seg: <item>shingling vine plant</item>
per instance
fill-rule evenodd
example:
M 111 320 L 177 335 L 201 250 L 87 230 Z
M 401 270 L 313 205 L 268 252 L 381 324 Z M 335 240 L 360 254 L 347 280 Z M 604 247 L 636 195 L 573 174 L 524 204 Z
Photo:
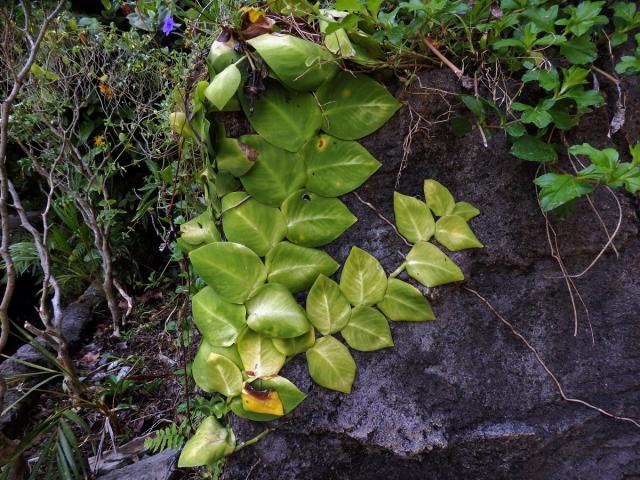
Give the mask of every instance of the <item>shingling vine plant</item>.
M 464 279 L 461 269 L 431 239 L 452 251 L 483 247 L 466 223 L 480 212 L 468 203 L 455 201 L 449 190 L 434 180 L 424 181 L 424 201 L 395 192 L 394 208 L 398 232 L 414 245 L 403 263 L 389 277 L 376 257 L 353 245 L 336 282 L 332 277 L 341 265 L 320 248 L 339 238 L 357 219 L 338 197 L 359 188 L 381 165 L 357 140 L 379 129 L 401 106 L 383 86 L 368 76 L 340 71 L 338 58 L 324 47 L 294 36 L 266 33 L 242 42 L 227 33 L 213 43 L 207 60 L 210 80 L 197 83 L 189 103 L 171 115 L 171 125 L 183 141 L 198 144 L 209 164 L 202 176 L 207 200 L 207 210 L 181 226 L 180 248 L 188 254 L 195 273 L 207 284 L 192 299 L 193 319 L 203 338 L 191 368 L 195 382 L 203 391 L 227 397 L 227 411 L 254 421 L 270 421 L 292 412 L 306 397 L 291 381 L 278 374 L 289 359 L 304 352 L 311 378 L 321 387 L 350 394 L 356 375 L 356 364 L 348 348 L 366 352 L 394 346 L 388 320 L 417 322 L 436 319 L 429 302 L 415 286 L 396 278 L 405 268 L 409 276 L 429 288 Z M 183 467 L 211 465 L 238 448 L 231 428 L 212 416 L 205 418 L 183 450 L 178 464 Z M 256 133 L 235 138 L 227 137 L 223 126 L 215 122 L 215 111 L 242 110 Z M 295 298 L 306 291 L 304 308 Z M 346 345 L 335 336 L 340 333 Z

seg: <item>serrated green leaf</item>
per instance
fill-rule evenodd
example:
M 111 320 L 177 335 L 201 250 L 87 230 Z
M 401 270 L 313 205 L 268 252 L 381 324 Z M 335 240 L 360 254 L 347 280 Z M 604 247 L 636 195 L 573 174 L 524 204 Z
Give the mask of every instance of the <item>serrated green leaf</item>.
M 222 209 L 224 213 L 222 217 L 223 230 L 227 239 L 231 242 L 243 244 L 260 256 L 264 256 L 272 248 L 286 236 L 287 230 L 285 219 L 279 209 L 262 204 L 253 199 L 243 200 L 249 196 L 244 192 L 234 192 L 225 196 L 222 201 Z
M 244 303 L 249 296 L 254 293 L 257 288 L 265 282 L 267 276 L 266 269 L 258 256 L 251 250 L 243 245 L 230 242 L 214 242 L 192 251 L 189 255 L 192 264 L 197 274 L 220 296 L 233 303 Z
M 428 301 L 417 288 L 405 282 L 395 278 L 389 278 L 388 285 L 384 299 L 377 306 L 390 320 L 397 321 L 420 321 L 435 320 L 435 316 Z
M 279 207 L 285 198 L 293 192 L 303 187 L 306 181 L 304 161 L 299 154 L 290 152 L 272 145 L 259 135 L 246 135 L 239 138 L 244 143 L 256 152 L 255 164 L 251 170 L 240 178 L 245 190 L 254 198 L 260 202 L 272 206 Z
M 366 306 L 358 306 L 353 309 L 349 322 L 345 328 L 340 332 L 350 347 L 356 350 L 363 351 L 373 351 L 394 346 L 388 322 L 384 315 L 374 308 Z
M 347 347 L 331 336 L 326 336 L 317 340 L 314 346 L 306 352 L 307 361 L 310 375 L 316 383 L 328 389 L 339 391 L 345 393 L 350 393 L 356 373 L 356 365 L 352 356 Z
M 541 208 L 546 211 L 549 211 L 559 207 L 581 196 L 591 193 L 593 187 L 587 184 L 580 182 L 575 176 L 564 174 L 549 173 L 538 177 L 534 180 L 535 184 L 541 187 L 539 194 Z
M 590 35 L 583 35 L 585 36 L 571 38 L 567 42 L 560 46 L 560 53 L 563 55 L 573 64 L 581 65 L 591 63 L 597 58 L 597 48 Z
M 320 274 L 307 295 L 306 308 L 308 318 L 318 331 L 324 335 L 336 333 L 343 329 L 347 324 L 349 320 L 351 312 L 351 307 L 348 301 L 344 296 L 337 283 L 323 275 Z
M 434 245 L 427 242 L 417 242 L 406 257 L 406 269 L 409 276 L 428 287 L 435 287 L 441 285 L 458 281 L 464 280 L 464 275 L 458 266 L 445 254 Z
M 322 197 L 300 190 L 290 195 L 283 203 L 281 209 L 287 222 L 288 232 L 287 239 L 296 244 L 309 247 L 317 247 L 328 244 L 342 235 L 345 230 L 355 223 L 357 219 L 339 199 Z
M 299 246 L 285 241 L 279 243 L 269 251 L 266 257 L 267 277 L 269 283 L 277 283 L 283 285 L 294 293 L 304 290 L 310 287 L 321 274 L 330 276 L 337 271 L 339 265 L 333 258 L 323 251 L 311 248 Z
M 320 135 L 311 139 L 305 146 L 302 151 L 306 166 L 307 181 L 306 186 L 309 191 L 327 197 L 336 197 L 354 190 L 364 183 L 381 165 L 365 148 L 355 141 L 345 141 L 326 135 Z
M 210 466 L 225 456 L 230 455 L 234 451 L 236 444 L 235 436 L 229 427 L 225 427 L 218 422 L 215 417 L 211 416 L 204 419 L 196 431 L 193 437 L 189 439 L 183 448 L 178 463 L 178 467 L 181 468 L 203 466 Z
M 285 415 L 294 410 L 307 396 L 287 379 L 279 376 L 269 378 L 256 380 L 253 384 L 257 384 L 255 388 L 266 389 L 274 389 L 278 394 L 282 403 Z M 233 412 L 240 417 L 255 421 L 268 421 L 276 419 L 281 417 L 274 415 L 251 412 L 244 409 L 241 398 L 237 397 L 231 401 L 230 407 Z
M 314 97 L 308 93 L 290 91 L 275 82 L 267 82 L 265 91 L 252 102 L 243 95 L 239 95 L 243 110 L 253 128 L 270 143 L 291 152 L 297 152 L 320 128 L 322 121 L 321 111 Z
M 424 181 L 424 190 L 426 205 L 435 215 L 442 216 L 450 214 L 453 210 L 455 206 L 455 201 L 448 189 L 435 180 L 429 179 Z
M 433 216 L 425 203 L 413 197 L 394 192 L 394 212 L 396 223 L 399 233 L 407 239 L 410 243 L 415 243 L 421 240 L 427 241 L 432 237 L 435 232 L 435 222 Z
M 516 139 L 513 144 L 510 153 L 516 157 L 524 160 L 545 163 L 555 162 L 557 159 L 557 154 L 552 145 L 548 144 L 536 137 L 528 135 L 524 135 L 521 137 Z
M 383 299 L 387 285 L 387 278 L 383 268 L 377 259 L 365 251 L 355 246 L 353 246 L 341 272 L 340 283 L 340 289 L 344 295 L 352 305 L 357 306 L 363 305 L 368 306 L 373 305 L 379 302 Z
M 246 373 L 251 377 L 267 377 L 277 375 L 280 370 L 283 366 L 286 360 L 286 356 L 276 349 L 270 338 L 257 332 L 250 330 L 246 330 L 239 338 L 237 344 L 238 352 L 242 360 Z
M 197 385 L 203 390 L 210 393 L 216 392 L 228 396 L 234 396 L 240 394 L 242 387 L 242 375 L 235 363 L 225 356 L 211 352 L 206 357 L 197 355 L 192 367 L 193 375 Z
M 235 176 L 239 176 L 243 175 L 251 169 L 254 165 L 257 153 L 237 139 L 229 138 L 223 138 L 218 141 L 216 156 L 216 163 L 219 169 L 223 171 L 228 172 Z
M 455 215 L 449 215 L 440 218 L 436 223 L 435 238 L 437 241 L 451 251 L 457 251 L 472 248 L 481 248 L 484 246 L 477 238 L 466 222 L 462 217 Z
M 272 337 L 289 338 L 297 337 L 308 331 L 311 327 L 306 317 L 305 311 L 296 301 L 289 290 L 281 284 L 265 284 L 258 289 L 253 297 L 246 302 L 247 314 L 247 324 L 252 330 Z
M 194 322 L 204 339 L 212 345 L 223 346 L 229 346 L 233 344 L 241 332 L 246 326 L 246 311 L 244 306 L 235 304 L 228 302 L 214 292 L 210 287 L 206 287 L 195 295 L 192 300 L 192 309 Z
M 468 221 L 474 218 L 480 214 L 480 210 L 475 207 L 471 204 L 467 202 L 461 201 L 456 203 L 453 210 L 451 214 L 456 215 L 462 218 L 466 221 Z
M 298 337 L 290 338 L 273 338 L 272 341 L 276 349 L 287 356 L 293 356 L 307 351 L 314 344 L 316 339 L 315 334 L 315 329 L 312 327 L 308 332 Z
M 316 93 L 324 117 L 323 130 L 333 136 L 345 140 L 355 140 L 371 134 L 387 122 L 402 105 L 380 84 L 368 76 L 362 75 L 354 75 L 342 72 L 321 86 Z
M 214 77 L 209 86 L 205 89 L 204 94 L 208 101 L 219 110 L 223 109 L 235 94 L 239 87 L 241 82 L 241 75 L 239 69 L 233 64 L 228 66 Z

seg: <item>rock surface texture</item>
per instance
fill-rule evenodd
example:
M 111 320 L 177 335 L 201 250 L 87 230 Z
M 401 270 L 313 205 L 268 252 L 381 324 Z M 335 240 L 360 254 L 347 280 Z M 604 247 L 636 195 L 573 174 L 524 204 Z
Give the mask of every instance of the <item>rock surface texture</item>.
M 440 92 L 458 83 L 448 70 L 422 73 L 412 93 L 396 91 L 405 105 L 389 123 L 362 142 L 384 166 L 357 193 L 393 222 L 393 191 L 422 197 L 423 179 L 434 178 L 449 188 L 458 200 L 473 202 L 483 213 L 470 223 L 485 248 L 451 254 L 466 274 L 465 282 L 428 291 L 438 320 L 425 323 L 391 323 L 396 348 L 369 353 L 353 352 L 359 369 L 352 395 L 344 395 L 315 386 L 308 376 L 304 355 L 296 357 L 282 372 L 309 396 L 292 414 L 270 425 L 276 429 L 256 445 L 242 450 L 228 459 L 224 479 L 302 479 L 538 479 L 640 479 L 640 428 L 562 399 L 555 384 L 523 343 L 510 332 L 467 287 L 478 291 L 532 344 L 561 383 L 567 396 L 581 399 L 621 416 L 640 419 L 640 200 L 620 192 L 616 194 L 623 215 L 615 241 L 619 257 L 610 248 L 588 272 L 573 281 L 582 298 L 574 293 L 578 335 L 574 335 L 574 309 L 557 261 L 551 255 L 550 242 L 559 249 L 568 273 L 579 273 L 591 263 L 608 239 L 602 225 L 586 201 L 580 201 L 574 214 L 564 220 L 551 214 L 549 228 L 538 206 L 533 181 L 538 165 L 520 161 L 511 156 L 503 133 L 490 137 L 486 149 L 477 130 L 460 139 L 454 136 L 446 122 L 440 122 L 456 99 Z M 354 244 L 377 256 L 389 274 L 398 266 L 409 249 L 375 212 L 350 193 L 344 199 L 359 221 L 326 250 L 342 263 Z M 615 144 L 626 159 L 628 142 L 636 142 L 640 123 L 636 85 L 625 85 L 629 95 L 626 126 L 611 139 L 606 138 L 612 108 L 602 107 L 583 121 L 583 128 L 567 140 L 572 144 L 588 141 L 597 148 Z M 615 197 L 601 188 L 591 198 L 609 232 L 615 231 L 619 213 Z M 266 426 L 235 418 L 233 427 L 239 440 L 247 440 Z M 403 138 L 421 115 L 423 120 L 414 133 L 403 173 L 396 183 L 403 156 Z M 610 106 L 615 103 L 615 92 L 604 89 Z

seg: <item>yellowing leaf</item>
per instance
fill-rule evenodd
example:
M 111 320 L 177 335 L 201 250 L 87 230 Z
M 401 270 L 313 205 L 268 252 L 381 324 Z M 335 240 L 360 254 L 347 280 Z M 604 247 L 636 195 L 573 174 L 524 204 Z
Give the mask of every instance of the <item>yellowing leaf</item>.
M 264 285 L 258 289 L 253 297 L 246 302 L 247 314 L 247 323 L 251 329 L 268 336 L 283 338 L 291 338 L 300 336 L 309 330 L 311 326 L 306 317 L 305 311 L 300 307 L 291 293 L 286 287 L 275 283 Z
M 284 414 L 288 414 L 292 411 L 305 399 L 306 395 L 297 388 L 294 384 L 284 377 L 278 376 L 274 376 L 268 378 L 258 379 L 251 383 L 259 389 L 272 389 L 277 392 L 283 406 Z M 269 421 L 278 418 L 278 416 L 264 413 L 257 413 L 245 410 L 243 406 L 241 398 L 237 397 L 231 401 L 230 407 L 232 411 L 240 417 L 255 421 Z
M 424 181 L 424 191 L 426 203 L 427 205 L 435 215 L 440 216 L 449 215 L 455 207 L 455 201 L 451 193 L 445 187 L 435 180 L 430 179 Z
M 394 192 L 394 212 L 396 223 L 399 233 L 412 243 L 416 243 L 419 241 L 428 241 L 433 235 L 435 231 L 435 221 L 430 211 L 427 207 L 425 203 L 413 197 Z
M 246 330 L 239 338 L 237 344 L 238 351 L 246 372 L 249 377 L 265 377 L 277 375 L 280 370 L 285 363 L 286 357 L 273 346 L 272 340 L 268 337 L 251 330 Z
M 408 274 L 417 281 L 428 287 L 432 287 L 463 280 L 464 276 L 462 272 L 454 262 L 434 245 L 430 243 L 421 241 L 415 244 L 409 253 L 406 258 L 406 269 Z
M 224 356 L 214 353 L 210 353 L 206 359 L 200 359 L 194 363 L 192 368 L 194 377 L 198 386 L 207 392 L 212 393 L 216 392 L 228 396 L 234 396 L 240 394 L 242 387 L 242 375 L 239 369 L 231 360 Z
M 370 306 L 382 301 L 387 287 L 387 278 L 384 270 L 377 259 L 368 253 L 354 245 L 344 265 L 340 279 L 340 288 L 344 295 L 353 306 L 365 305 Z
M 224 457 L 231 454 L 235 449 L 236 441 L 233 432 L 230 428 L 222 426 L 215 417 L 211 416 L 204 419 L 196 431 L 193 437 L 189 439 L 183 448 L 178 463 L 178 467 L 182 468 L 202 466 L 209 466 Z
M 373 351 L 388 347 L 392 347 L 394 345 L 388 322 L 384 315 L 374 308 L 366 306 L 360 306 L 353 309 L 349 322 L 345 328 L 340 332 L 351 348 L 362 351 Z
M 241 392 L 242 403 L 244 410 L 255 413 L 270 414 L 276 416 L 280 416 L 284 415 L 284 408 L 277 391 L 273 389 L 258 390 L 254 389 L 250 383 L 246 382 Z
M 186 114 L 183 112 L 172 112 L 169 116 L 169 122 L 171 130 L 177 134 L 184 137 L 193 138 L 194 136 L 193 131 L 190 127 L 187 121 Z
M 342 293 L 337 283 L 323 275 L 320 274 L 307 295 L 306 308 L 308 318 L 315 327 L 324 335 L 336 333 L 343 329 L 348 323 L 351 313 L 351 307 L 348 301 Z
M 419 321 L 434 320 L 435 316 L 429 303 L 419 290 L 407 283 L 398 279 L 392 278 L 388 282 L 388 286 L 383 301 L 376 306 L 391 320 L 396 321 Z
M 452 251 L 457 251 L 470 248 L 482 248 L 483 244 L 478 240 L 463 218 L 455 215 L 442 216 L 436 223 L 436 229 L 435 236 L 436 240 L 448 249 Z
M 451 215 L 456 215 L 462 218 L 467 221 L 479 215 L 481 211 L 469 203 L 465 202 L 457 202 L 455 205 Z
M 310 375 L 317 384 L 326 388 L 346 393 L 350 393 L 356 372 L 356 365 L 352 356 L 347 347 L 331 336 L 327 336 L 317 340 L 314 346 L 306 352 L 308 367 Z

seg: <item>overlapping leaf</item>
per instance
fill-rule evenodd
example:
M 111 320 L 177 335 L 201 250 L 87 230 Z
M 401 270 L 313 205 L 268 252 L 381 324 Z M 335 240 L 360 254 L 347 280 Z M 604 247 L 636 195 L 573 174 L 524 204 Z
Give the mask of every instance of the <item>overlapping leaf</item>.
M 429 179 L 424 181 L 424 191 L 426 203 L 430 210 L 437 216 L 442 216 L 451 214 L 455 207 L 455 201 L 448 189 L 438 182 L 432 179 Z
M 433 235 L 435 231 L 435 222 L 433 216 L 425 203 L 413 197 L 394 192 L 394 212 L 396 223 L 399 233 L 412 243 L 420 241 L 428 241 Z
M 264 379 L 259 379 L 254 382 L 255 388 L 266 389 L 272 389 L 277 392 L 282 403 L 285 416 L 292 411 L 305 399 L 306 395 L 287 379 L 280 376 L 276 376 Z M 240 417 L 255 421 L 269 421 L 280 417 L 273 415 L 250 412 L 244 409 L 241 399 L 237 397 L 230 404 L 231 410 Z
M 251 377 L 265 377 L 277 375 L 284 364 L 286 359 L 285 355 L 278 351 L 274 346 L 270 338 L 257 332 L 250 330 L 246 330 L 239 338 L 237 344 L 238 352 L 247 375 Z
M 181 468 L 203 466 L 210 466 L 225 456 L 230 455 L 235 450 L 236 442 L 235 437 L 231 428 L 221 425 L 215 417 L 211 416 L 204 419 L 196 431 L 192 438 L 189 439 L 183 448 L 178 463 L 178 467 Z
M 240 394 L 242 387 L 242 375 L 240 370 L 234 362 L 225 356 L 211 352 L 205 358 L 206 349 L 201 349 L 196 356 L 192 368 L 194 379 L 199 387 L 203 390 L 210 393 L 216 392 L 228 396 L 234 396 Z
M 463 280 L 464 276 L 459 267 L 446 255 L 433 244 L 426 242 L 417 242 L 406 257 L 406 269 L 408 274 L 417 281 L 428 287 L 432 287 Z
M 351 313 L 351 307 L 348 301 L 342 293 L 337 283 L 323 275 L 320 275 L 311 288 L 307 296 L 306 303 L 306 309 L 308 318 L 318 331 L 324 335 L 336 333 L 343 329 L 348 323 Z
M 436 228 L 435 237 L 437 241 L 451 251 L 457 251 L 470 248 L 482 248 L 483 244 L 479 241 L 464 219 L 456 215 L 448 215 L 440 218 L 436 223 Z
M 389 279 L 387 288 L 384 299 L 377 306 L 384 314 L 389 319 L 395 321 L 419 321 L 434 320 L 435 316 L 429 303 L 419 290 L 405 282 L 395 278 Z
M 370 306 L 382 301 L 387 287 L 387 278 L 384 270 L 377 259 L 368 253 L 357 247 L 353 246 L 343 268 L 340 279 L 340 288 L 344 295 L 352 305 L 357 306 L 363 305 Z
M 392 347 L 394 345 L 388 322 L 384 315 L 374 308 L 366 306 L 360 306 L 354 308 L 347 326 L 340 332 L 349 345 L 354 349 L 362 351 L 373 351 L 388 347 Z
M 331 336 L 326 336 L 317 340 L 314 346 L 306 352 L 308 367 L 310 375 L 317 384 L 326 388 L 346 393 L 350 393 L 356 373 L 356 365 L 352 356 L 347 347 Z
M 297 337 L 291 338 L 273 338 L 272 341 L 277 350 L 287 356 L 293 356 L 305 352 L 314 344 L 316 339 L 315 334 L 315 330 L 312 326 L 309 331 Z
M 233 344 L 246 325 L 245 319 L 246 315 L 246 311 L 243 305 L 234 304 L 227 301 L 215 293 L 211 287 L 206 287 L 195 295 L 192 300 L 192 309 L 194 322 L 204 339 L 212 345 L 225 346 L 229 346 Z
M 297 337 L 307 332 L 311 327 L 306 317 L 305 311 L 300 307 L 291 293 L 285 286 L 273 283 L 264 285 L 258 289 L 253 297 L 249 299 L 246 305 L 247 311 L 247 324 L 252 330 L 272 337 L 289 338 Z

